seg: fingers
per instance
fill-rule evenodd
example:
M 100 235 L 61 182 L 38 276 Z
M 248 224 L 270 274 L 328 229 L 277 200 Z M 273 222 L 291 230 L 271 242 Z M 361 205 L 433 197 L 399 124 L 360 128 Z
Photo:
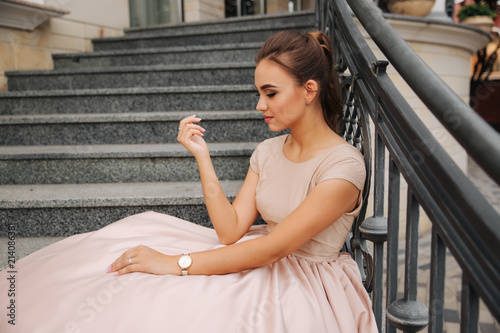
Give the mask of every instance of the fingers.
M 181 139 L 185 138 L 189 138 L 193 136 L 194 135 L 203 136 L 203 132 L 207 131 L 202 127 L 198 125 L 194 124 L 195 123 L 199 123 L 202 119 L 195 116 L 197 115 L 193 115 L 188 117 L 187 117 L 180 121 L 179 125 L 179 129 L 178 140 L 181 141 Z
M 108 266 L 105 273 L 112 273 L 116 276 L 132 272 L 140 271 L 140 264 L 141 258 L 138 253 L 138 249 L 140 246 L 133 248 L 126 251 L 109 266 Z
M 203 132 L 207 131 L 202 127 L 198 125 L 192 124 L 186 124 L 183 129 L 179 131 L 179 136 L 183 137 L 184 136 L 191 137 L 189 136 L 196 135 L 203 136 Z
M 197 115 L 192 115 L 185 118 L 180 121 L 180 127 L 182 128 L 184 125 L 195 122 L 196 123 L 200 122 L 201 120 L 202 119 L 195 116 Z

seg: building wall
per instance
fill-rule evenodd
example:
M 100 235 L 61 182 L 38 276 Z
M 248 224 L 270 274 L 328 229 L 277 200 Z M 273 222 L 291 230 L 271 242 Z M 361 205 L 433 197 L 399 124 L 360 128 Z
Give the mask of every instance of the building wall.
M 267 0 L 266 3 L 266 14 L 283 13 L 288 12 L 288 1 L 286 0 Z
M 84 23 L 83 24 L 117 30 L 120 30 L 129 26 L 129 0 L 45 0 L 45 4 L 57 7 L 70 11 L 70 15 L 65 15 L 63 19 L 67 21 Z
M 129 25 L 128 0 L 47 0 L 45 4 L 71 11 L 71 13 L 59 18 L 51 18 L 33 31 L 29 31 L 4 27 L 0 27 L 0 91 L 7 91 L 7 84 L 6 71 L 27 70 L 44 70 L 53 69 L 53 63 L 51 55 L 57 53 L 84 52 L 92 51 L 91 39 L 102 37 L 111 37 L 123 35 L 123 29 Z M 36 18 L 27 17 L 28 20 Z M 38 0 L 39 3 L 44 0 Z
M 302 0 L 302 10 L 312 11 L 315 10 L 316 5 L 316 1 L 314 0 Z
M 205 21 L 210 20 L 217 19 L 221 19 L 225 17 L 225 9 L 224 0 L 184 0 L 184 18 L 185 22 Z

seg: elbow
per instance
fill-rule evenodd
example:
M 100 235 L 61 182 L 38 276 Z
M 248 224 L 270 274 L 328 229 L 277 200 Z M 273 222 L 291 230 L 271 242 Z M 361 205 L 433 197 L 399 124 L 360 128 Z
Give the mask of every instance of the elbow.
M 235 241 L 227 240 L 223 238 L 220 238 L 219 236 L 219 241 L 221 245 L 231 245 L 235 243 Z
M 230 245 L 235 243 L 242 237 L 236 237 L 233 235 L 229 235 L 217 234 L 220 244 L 225 245 Z

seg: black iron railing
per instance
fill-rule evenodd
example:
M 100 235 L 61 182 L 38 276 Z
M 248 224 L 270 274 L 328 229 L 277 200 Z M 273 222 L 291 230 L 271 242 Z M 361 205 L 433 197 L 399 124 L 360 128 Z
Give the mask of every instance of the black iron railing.
M 478 300 L 482 299 L 496 319 L 500 318 L 500 216 L 479 192 L 435 139 L 394 85 L 385 71 L 388 62 L 376 59 L 353 20 L 353 13 L 393 66 L 421 100 L 467 152 L 495 182 L 500 183 L 500 136 L 472 111 L 415 53 L 388 24 L 372 0 L 317 0 L 318 27 L 329 34 L 334 41 L 337 65 L 341 75 L 345 105 L 344 131 L 364 146 L 365 156 L 373 155 L 373 181 L 374 215 L 364 220 L 355 231 L 351 244 L 357 260 L 361 265 L 365 239 L 373 242 L 373 273 L 370 269 L 370 257 L 365 255 L 365 265 L 368 269 L 367 288 L 371 287 L 373 307 L 380 331 L 395 332 L 396 328 L 410 332 L 428 327 L 429 332 L 443 332 L 444 313 L 445 254 L 447 248 L 461 267 L 463 277 L 460 324 L 463 332 L 476 332 L 478 325 Z M 421 206 L 432 223 L 431 256 L 429 302 L 427 306 L 417 301 L 417 275 L 419 211 Z M 406 241 L 404 271 L 404 296 L 397 299 L 400 186 L 401 181 L 407 182 L 406 222 Z M 373 153 L 371 153 L 367 129 L 363 130 L 369 120 L 372 127 Z M 387 189 L 383 181 L 387 172 L 389 180 Z M 384 261 L 384 243 L 388 252 Z M 386 173 L 386 157 L 389 168 Z M 386 202 L 384 191 L 388 192 Z

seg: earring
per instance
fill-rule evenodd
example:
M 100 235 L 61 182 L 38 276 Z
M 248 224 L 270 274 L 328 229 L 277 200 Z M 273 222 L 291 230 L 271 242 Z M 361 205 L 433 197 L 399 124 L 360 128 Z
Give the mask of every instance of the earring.
M 305 102 L 306 105 L 309 105 L 309 101 L 307 99 Z

